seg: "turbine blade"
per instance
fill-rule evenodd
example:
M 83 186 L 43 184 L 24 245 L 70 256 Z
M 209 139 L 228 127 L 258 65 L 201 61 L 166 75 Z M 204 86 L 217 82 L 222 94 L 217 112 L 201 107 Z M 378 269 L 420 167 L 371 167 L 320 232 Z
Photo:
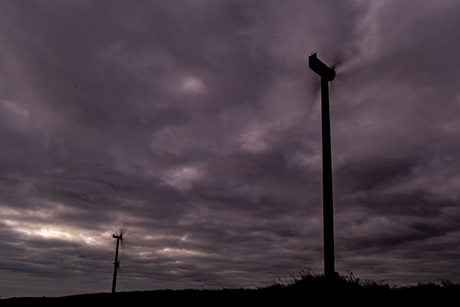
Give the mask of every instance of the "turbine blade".
M 127 232 L 131 225 L 129 224 L 131 223 L 123 222 L 121 223 L 120 223 L 119 227 L 120 235 L 122 235 Z

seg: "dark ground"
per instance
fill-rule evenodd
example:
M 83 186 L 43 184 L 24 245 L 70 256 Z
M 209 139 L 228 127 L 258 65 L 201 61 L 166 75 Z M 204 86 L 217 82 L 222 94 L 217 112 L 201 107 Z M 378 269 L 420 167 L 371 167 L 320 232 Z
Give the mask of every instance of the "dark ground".
M 415 306 L 419 304 L 428 305 L 458 305 L 460 294 L 460 282 L 454 283 L 447 281 L 442 281 L 438 284 L 431 283 L 405 287 L 391 287 L 387 284 L 370 281 L 361 282 L 352 275 L 347 277 L 339 277 L 334 280 L 327 280 L 321 275 L 315 275 L 302 272 L 297 276 L 291 276 L 287 279 L 278 282 L 269 287 L 254 289 L 185 290 L 165 290 L 106 293 L 86 294 L 61 297 L 50 297 L 12 298 L 0 300 L 0 306 L 30 306 L 41 304 L 45 306 L 62 306 L 66 304 L 112 304 L 116 306 L 127 305 L 163 305 L 167 303 L 169 306 L 197 304 L 201 306 L 218 306 L 223 305 L 254 306 L 279 305 L 286 306 L 293 305 L 316 306 L 331 303 L 349 304 L 353 306 L 360 305 L 385 306 L 389 304 L 399 306 Z

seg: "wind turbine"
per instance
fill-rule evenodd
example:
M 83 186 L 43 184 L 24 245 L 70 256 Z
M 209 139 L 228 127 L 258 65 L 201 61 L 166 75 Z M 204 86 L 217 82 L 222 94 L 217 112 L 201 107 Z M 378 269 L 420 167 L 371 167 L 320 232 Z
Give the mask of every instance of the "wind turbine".
M 336 73 L 334 69 L 329 67 L 318 59 L 315 51 L 309 57 L 309 67 L 317 74 L 321 77 L 321 103 L 322 125 L 322 160 L 323 182 L 323 220 L 324 242 L 324 273 L 326 278 L 328 278 L 336 276 L 334 260 L 334 238 L 333 215 L 332 171 L 331 150 L 329 101 L 328 82 L 332 81 L 335 77 Z
M 118 255 L 119 245 L 120 240 L 124 239 L 123 238 L 123 234 L 121 231 L 119 236 L 116 236 L 114 233 L 112 237 L 117 239 L 116 251 L 115 256 L 115 261 L 113 262 L 114 266 L 113 280 L 112 287 L 112 293 L 115 293 L 116 286 L 117 270 L 119 267 Z

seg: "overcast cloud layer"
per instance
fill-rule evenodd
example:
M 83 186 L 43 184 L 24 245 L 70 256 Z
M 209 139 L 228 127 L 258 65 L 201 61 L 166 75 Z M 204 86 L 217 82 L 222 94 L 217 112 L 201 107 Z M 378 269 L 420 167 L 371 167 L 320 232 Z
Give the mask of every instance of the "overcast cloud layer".
M 308 55 L 314 50 L 325 64 L 339 63 L 336 78 L 330 85 L 335 224 L 336 270 L 344 276 L 350 269 L 356 277 L 400 285 L 459 278 L 460 234 L 459 186 L 460 182 L 460 76 L 459 1 L 187 1 L 0 1 L 0 294 L 2 298 L 14 296 L 53 296 L 110 291 L 116 240 L 111 235 L 126 228 L 117 291 L 157 289 L 248 287 L 267 286 L 276 279 L 309 267 L 321 274 L 323 270 L 320 97 L 318 92 L 319 78 L 308 67 Z

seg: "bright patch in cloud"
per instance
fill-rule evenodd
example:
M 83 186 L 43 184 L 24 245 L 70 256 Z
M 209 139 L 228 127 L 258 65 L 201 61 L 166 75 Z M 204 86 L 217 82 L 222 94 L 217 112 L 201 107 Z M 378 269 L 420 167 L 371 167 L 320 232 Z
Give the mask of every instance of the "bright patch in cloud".
M 183 79 L 181 88 L 183 92 L 187 93 L 188 94 L 195 94 L 193 95 L 200 94 L 206 94 L 207 92 L 207 88 L 204 82 L 200 79 L 196 77 L 187 77 Z
M 247 131 L 240 136 L 239 140 L 239 144 L 243 150 L 248 151 L 254 153 L 258 153 L 266 150 L 269 148 L 269 144 L 266 141 L 266 131 L 262 127 L 256 126 Z
M 197 168 L 193 167 L 185 167 L 181 168 L 176 168 L 165 173 L 164 182 L 169 185 L 179 190 L 189 190 L 194 182 L 202 176 L 201 172 Z
M 16 103 L 12 102 L 13 101 L 2 100 L 2 104 L 7 108 L 12 111 L 16 114 L 23 117 L 29 117 L 29 111 L 26 109 L 20 106 Z

